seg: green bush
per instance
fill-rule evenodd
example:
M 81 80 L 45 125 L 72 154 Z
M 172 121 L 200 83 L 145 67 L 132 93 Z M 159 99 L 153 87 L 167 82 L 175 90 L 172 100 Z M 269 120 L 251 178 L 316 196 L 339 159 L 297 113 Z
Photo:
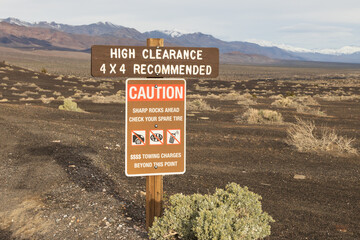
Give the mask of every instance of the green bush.
M 262 211 L 261 202 L 261 196 L 249 191 L 247 187 L 242 188 L 237 183 L 231 183 L 226 186 L 225 190 L 221 189 L 217 189 L 213 195 L 207 194 L 208 195 L 195 194 L 188 196 L 181 194 L 176 194 L 170 197 L 168 206 L 165 210 L 163 216 L 159 218 L 155 218 L 153 225 L 149 230 L 149 238 L 163 240 L 167 239 L 202 240 L 216 239 L 221 240 L 250 240 L 262 238 L 270 235 L 270 227 L 269 223 L 274 221 L 270 215 Z
M 62 110 L 70 111 L 81 112 L 85 112 L 85 111 L 78 107 L 76 102 L 73 102 L 69 97 L 68 99 L 64 99 L 64 104 L 59 106 L 59 109 Z

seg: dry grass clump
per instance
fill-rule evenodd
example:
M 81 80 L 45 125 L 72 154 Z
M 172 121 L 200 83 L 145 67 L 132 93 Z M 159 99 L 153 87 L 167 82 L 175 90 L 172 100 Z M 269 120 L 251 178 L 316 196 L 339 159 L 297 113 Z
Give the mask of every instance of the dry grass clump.
M 46 95 L 42 95 L 40 99 L 44 104 L 48 104 L 55 100 L 55 99 L 56 98 L 52 97 L 47 98 Z
M 233 91 L 229 92 L 231 93 L 223 94 L 221 94 L 220 97 L 221 100 L 236 100 L 238 101 L 237 104 L 246 105 L 254 105 L 257 103 L 254 100 L 255 97 L 249 93 L 241 94 L 237 92 Z
M 62 80 L 64 76 L 62 75 L 57 76 L 59 77 L 54 78 L 54 80 Z
M 260 109 L 249 108 L 243 115 L 237 116 L 235 117 L 235 121 L 238 122 L 246 122 L 252 124 L 281 124 L 283 123 L 283 119 L 282 114 L 272 110 L 262 109 L 258 110 Z
M 31 97 L 27 97 L 29 98 L 20 98 L 19 101 L 34 101 L 35 99 Z
M 292 124 L 288 130 L 288 136 L 287 143 L 296 147 L 298 151 L 303 152 L 326 152 L 336 154 L 334 155 L 341 153 L 358 155 L 358 150 L 351 146 L 355 139 L 345 137 L 337 135 L 334 129 L 324 128 L 319 135 L 315 135 L 316 127 L 313 121 L 306 121 L 296 117 L 297 122 L 296 124 Z
M 54 91 L 53 94 L 55 96 L 61 96 L 61 93 L 56 91 Z
M 197 100 L 189 101 L 187 103 L 187 107 L 186 105 L 187 110 L 192 111 L 218 111 L 218 109 L 216 108 L 212 108 L 207 102 L 202 99 L 195 99 Z
M 256 105 L 257 103 L 254 96 L 249 93 L 244 93 L 246 94 L 240 95 L 241 96 L 237 99 L 237 101 L 238 99 L 237 104 L 242 105 Z
M 5 229 L 9 229 L 12 233 L 11 239 L 37 239 L 39 235 L 40 237 L 47 233 L 52 226 L 52 222 L 43 217 L 44 204 L 37 198 L 33 198 L 31 199 L 27 199 L 13 209 L 6 210 L 5 212 L 0 213 L 0 228 Z
M 278 96 L 276 96 L 277 100 L 274 101 L 271 105 L 278 107 L 287 108 L 296 108 L 300 105 L 307 106 L 318 106 L 319 104 L 315 99 L 310 96 L 289 97 L 284 97 L 278 98 Z
M 103 89 L 114 89 L 114 84 L 111 82 L 103 82 L 99 84 L 98 88 Z
M 327 101 L 345 101 L 356 100 L 360 99 L 360 95 L 351 95 L 347 96 L 343 95 L 338 96 L 340 95 L 324 94 L 326 95 L 315 95 L 322 100 Z
M 213 94 L 211 93 L 206 94 L 208 95 L 192 94 L 187 95 L 187 98 L 194 99 L 220 99 L 220 95 Z
M 286 97 L 278 98 L 270 105 L 275 106 L 281 108 L 295 108 L 297 112 L 302 113 L 315 115 L 320 116 L 326 116 L 326 114 L 318 108 L 310 107 L 311 106 L 318 106 L 319 104 L 315 99 L 310 96 L 300 96 L 296 97 Z
M 194 86 L 195 90 L 200 91 L 210 92 L 211 91 L 230 91 L 228 90 L 232 88 L 220 87 L 220 88 L 216 86 L 217 87 L 211 87 L 211 88 L 207 86 L 203 85 L 204 86 L 200 86 L 199 84 L 194 84 Z
M 93 102 L 94 103 L 125 103 L 125 98 L 123 95 L 121 90 L 119 90 L 116 94 L 104 96 L 102 93 L 99 93 L 95 95 L 89 96 L 85 96 L 81 99 L 84 100 L 88 100 Z
M 234 101 L 238 100 L 237 104 L 244 105 L 255 105 L 257 104 L 252 95 L 248 93 L 242 94 L 239 93 L 234 91 L 229 92 L 231 93 L 225 93 L 218 95 L 211 93 L 209 93 L 206 95 L 195 94 L 187 95 L 187 98 L 194 99 L 212 99 L 221 100 Z
M 308 106 L 304 105 L 299 105 L 296 107 L 296 111 L 299 113 L 308 114 L 319 116 L 326 116 L 326 113 L 320 110 L 320 108 L 312 108 Z

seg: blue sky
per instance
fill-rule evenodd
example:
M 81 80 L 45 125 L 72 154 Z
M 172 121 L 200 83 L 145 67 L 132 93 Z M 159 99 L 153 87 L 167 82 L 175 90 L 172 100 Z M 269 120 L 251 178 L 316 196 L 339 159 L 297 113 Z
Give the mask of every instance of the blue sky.
M 52 21 L 75 25 L 87 24 L 102 21 L 108 21 L 116 24 L 135 28 L 141 32 L 159 29 L 164 30 L 178 29 L 187 32 L 203 32 L 227 41 L 264 40 L 280 44 L 285 44 L 309 49 L 338 48 L 348 45 L 353 46 L 360 46 L 360 0 L 327 1 L 317 0 L 225 0 L 218 1 L 202 0 L 183 0 L 179 1 L 163 0 L 148 1 L 140 0 L 64 0 L 60 1 L 42 0 L 0 0 L 0 18 L 14 17 L 27 21 Z

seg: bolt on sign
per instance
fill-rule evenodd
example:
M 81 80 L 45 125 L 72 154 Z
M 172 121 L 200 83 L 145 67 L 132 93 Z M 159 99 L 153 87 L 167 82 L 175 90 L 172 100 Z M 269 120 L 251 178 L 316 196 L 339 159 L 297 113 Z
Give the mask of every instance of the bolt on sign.
M 91 74 L 95 77 L 183 77 L 217 77 L 219 72 L 219 52 L 218 48 L 201 48 L 179 47 L 154 47 L 132 46 L 121 46 L 95 45 L 91 49 Z
M 126 112 L 125 155 L 125 171 L 127 176 L 146 176 L 155 175 L 182 174 L 185 172 L 186 146 L 185 142 L 186 126 L 186 81 L 183 79 L 126 79 Z

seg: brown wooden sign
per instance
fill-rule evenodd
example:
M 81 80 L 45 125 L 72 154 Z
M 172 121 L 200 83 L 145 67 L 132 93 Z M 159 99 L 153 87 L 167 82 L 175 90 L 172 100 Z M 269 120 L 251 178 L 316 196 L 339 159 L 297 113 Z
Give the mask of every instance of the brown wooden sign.
M 186 81 L 182 79 L 129 79 L 126 82 L 126 95 L 125 158 L 125 171 L 127 176 L 144 176 L 174 174 L 183 174 L 185 171 L 185 157 L 186 115 Z
M 94 45 L 91 49 L 91 75 L 95 77 L 192 77 L 196 78 L 205 77 L 217 77 L 219 73 L 219 50 L 215 48 L 165 47 L 122 46 Z

